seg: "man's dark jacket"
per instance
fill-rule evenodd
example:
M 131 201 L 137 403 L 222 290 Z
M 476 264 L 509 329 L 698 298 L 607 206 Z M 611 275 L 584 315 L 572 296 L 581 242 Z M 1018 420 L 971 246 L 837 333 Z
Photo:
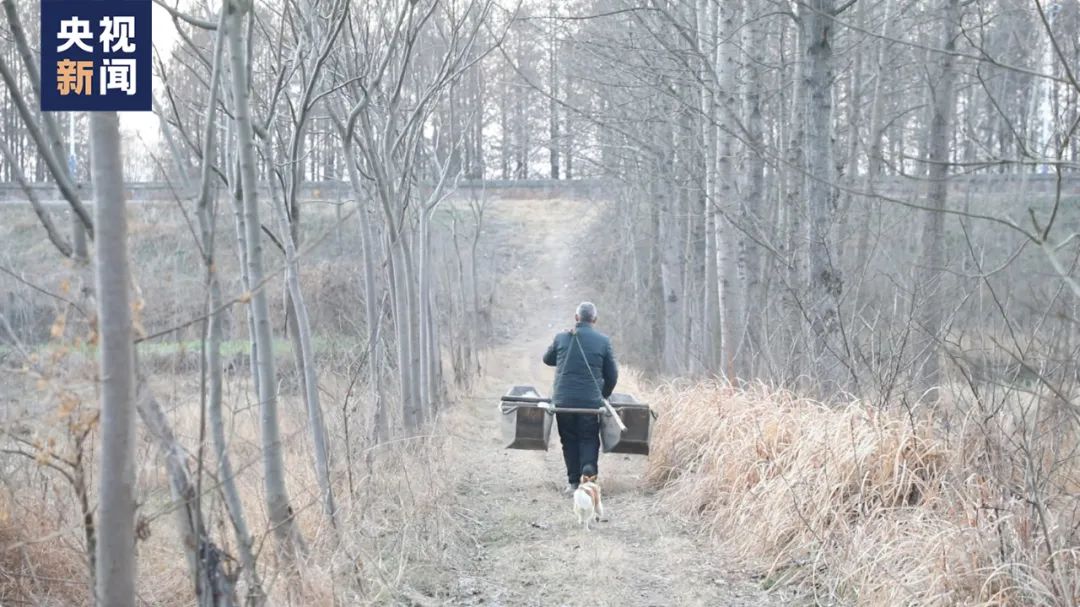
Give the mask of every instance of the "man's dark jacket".
M 595 330 L 590 323 L 577 323 L 575 330 L 557 334 L 543 358 L 545 364 L 556 367 L 553 402 L 556 406 L 579 407 L 602 407 L 602 399 L 610 396 L 617 384 L 618 370 L 610 340 L 607 336 Z

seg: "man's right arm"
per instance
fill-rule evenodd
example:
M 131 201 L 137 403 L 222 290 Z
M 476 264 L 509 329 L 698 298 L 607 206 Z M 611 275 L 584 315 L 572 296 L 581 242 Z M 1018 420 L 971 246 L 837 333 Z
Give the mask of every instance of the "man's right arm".
M 556 337 L 543 356 L 543 362 L 547 365 L 553 367 L 557 365 L 557 337 Z

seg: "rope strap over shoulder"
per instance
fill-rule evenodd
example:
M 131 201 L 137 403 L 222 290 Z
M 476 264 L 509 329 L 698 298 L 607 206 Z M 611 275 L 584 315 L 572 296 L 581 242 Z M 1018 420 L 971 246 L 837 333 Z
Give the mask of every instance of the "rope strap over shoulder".
M 613 417 L 621 431 L 625 432 L 627 428 L 618 413 L 603 395 L 595 376 L 591 369 L 589 362 L 578 337 L 576 327 L 570 331 L 572 338 L 576 343 L 580 352 L 586 367 L 592 380 L 592 383 L 596 388 L 603 406 L 611 417 Z

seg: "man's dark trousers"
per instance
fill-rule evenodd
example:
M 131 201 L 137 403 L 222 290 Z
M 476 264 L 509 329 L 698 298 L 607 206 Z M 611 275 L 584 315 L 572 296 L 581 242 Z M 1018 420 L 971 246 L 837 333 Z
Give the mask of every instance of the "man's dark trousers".
M 556 413 L 557 421 L 569 483 L 574 484 L 579 483 L 582 468 L 588 464 L 592 464 L 598 471 L 598 457 L 600 446 L 600 440 L 599 436 L 600 424 L 598 415 L 584 414 Z

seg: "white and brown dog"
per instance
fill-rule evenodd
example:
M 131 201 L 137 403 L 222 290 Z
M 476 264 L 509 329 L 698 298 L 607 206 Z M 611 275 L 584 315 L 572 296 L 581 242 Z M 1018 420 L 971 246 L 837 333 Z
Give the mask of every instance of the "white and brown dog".
M 573 493 L 574 510 L 579 522 L 586 531 L 590 531 L 590 521 L 599 522 L 603 514 L 603 508 L 601 494 L 601 488 L 597 481 L 596 469 L 592 465 L 587 465 L 583 468 L 579 486 Z

